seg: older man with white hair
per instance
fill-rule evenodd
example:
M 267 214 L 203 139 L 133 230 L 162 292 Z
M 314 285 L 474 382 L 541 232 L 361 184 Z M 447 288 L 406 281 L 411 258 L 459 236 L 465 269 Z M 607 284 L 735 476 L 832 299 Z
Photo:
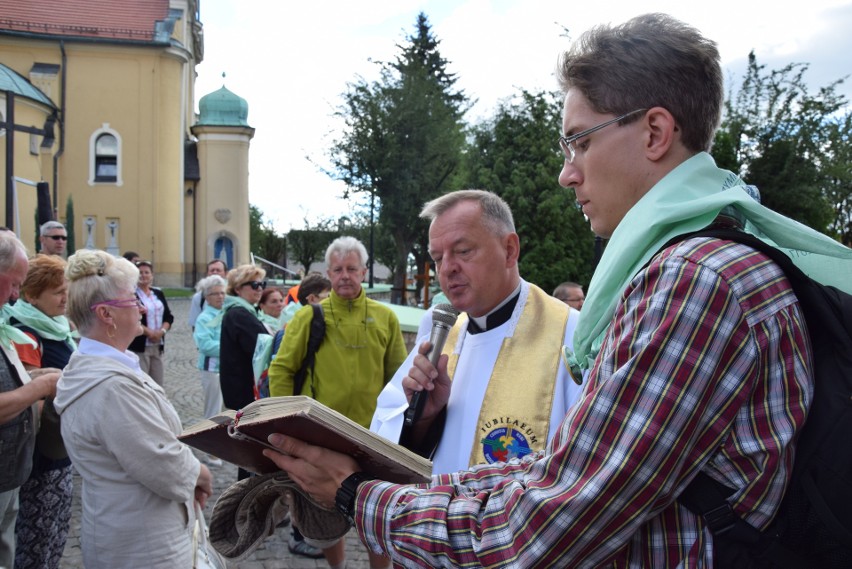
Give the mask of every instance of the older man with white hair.
M 0 404 L 0 512 L 0 567 L 12 567 L 15 555 L 15 524 L 18 508 L 18 490 L 27 479 L 31 470 L 39 403 L 46 397 L 54 395 L 59 370 L 48 369 L 26 372 L 12 343 L 32 343 L 24 333 L 9 325 L 4 314 L 0 313 Z M 28 264 L 26 249 L 12 232 L 2 231 L 0 235 L 0 310 L 12 298 L 17 296 L 19 289 L 27 274 Z

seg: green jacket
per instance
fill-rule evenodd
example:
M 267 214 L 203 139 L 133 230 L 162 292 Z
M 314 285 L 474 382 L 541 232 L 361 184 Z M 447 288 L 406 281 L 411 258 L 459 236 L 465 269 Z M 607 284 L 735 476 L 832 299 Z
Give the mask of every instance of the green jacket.
M 367 297 L 363 289 L 355 300 L 342 299 L 334 293 L 321 302 L 326 325 L 325 337 L 316 354 L 314 374 L 308 373 L 301 394 L 310 396 L 367 428 L 375 411 L 377 396 L 405 359 L 407 354 L 398 319 L 389 308 Z M 293 395 L 293 377 L 300 367 L 305 356 L 313 311 L 310 307 L 302 307 L 288 324 L 279 350 L 269 368 L 270 396 Z

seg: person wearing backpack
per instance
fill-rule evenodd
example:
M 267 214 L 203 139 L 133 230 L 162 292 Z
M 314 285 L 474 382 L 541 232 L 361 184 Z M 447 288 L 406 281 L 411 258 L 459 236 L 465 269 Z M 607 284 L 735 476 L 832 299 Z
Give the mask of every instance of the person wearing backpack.
M 600 25 L 584 33 L 561 59 L 557 75 L 565 95 L 560 143 L 564 158 L 559 184 L 573 192 L 594 233 L 610 240 L 593 275 L 574 338 L 574 351 L 565 358 L 575 375 L 587 374 L 579 401 L 568 411 L 555 438 L 544 451 L 517 461 L 479 466 L 469 471 L 436 476 L 426 488 L 371 480 L 351 457 L 273 433 L 268 440 L 282 452 L 263 451 L 315 499 L 349 516 L 369 551 L 389 554 L 397 566 L 570 567 L 755 567 L 765 564 L 749 551 L 727 549 L 725 529 L 711 531 L 706 520 L 679 502 L 680 496 L 700 472 L 732 489 L 724 505 L 740 519 L 761 531 L 776 517 L 797 459 L 797 439 L 803 431 L 815 392 L 813 350 L 803 308 L 782 268 L 762 251 L 720 237 L 696 236 L 665 246 L 671 239 L 715 224 L 737 227 L 790 252 L 794 262 L 820 283 L 852 291 L 852 249 L 761 206 L 748 194 L 746 184 L 734 173 L 718 168 L 708 152 L 721 116 L 724 89 L 718 47 L 696 29 L 664 14 L 645 14 L 620 25 Z M 434 367 L 424 356 L 403 386 L 409 391 L 447 388 L 447 359 L 443 356 Z M 478 252 L 460 242 L 453 254 L 475 256 Z M 836 399 L 849 408 L 849 392 Z
M 398 319 L 390 308 L 367 297 L 361 284 L 366 274 L 367 253 L 363 243 L 352 237 L 340 237 L 331 243 L 326 251 L 327 274 L 333 288 L 330 296 L 319 303 L 325 330 L 324 338 L 316 351 L 313 363 L 308 369 L 301 388 L 294 391 L 295 379 L 306 358 L 315 315 L 313 308 L 306 307 L 299 311 L 287 325 L 282 343 L 269 371 L 270 392 L 272 396 L 300 394 L 310 396 L 365 427 L 369 427 L 378 395 L 405 359 L 407 354 Z M 331 568 L 345 567 L 345 541 L 320 543 L 305 541 L 322 550 Z

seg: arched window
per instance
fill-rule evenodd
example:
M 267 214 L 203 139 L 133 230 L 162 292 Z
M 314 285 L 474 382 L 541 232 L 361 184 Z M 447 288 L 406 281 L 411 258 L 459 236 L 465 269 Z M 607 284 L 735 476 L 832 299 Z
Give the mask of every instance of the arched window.
M 109 128 L 109 124 L 104 124 L 102 128 L 95 132 L 90 139 L 90 184 L 103 183 L 109 183 L 122 186 L 121 171 L 121 140 L 117 132 Z

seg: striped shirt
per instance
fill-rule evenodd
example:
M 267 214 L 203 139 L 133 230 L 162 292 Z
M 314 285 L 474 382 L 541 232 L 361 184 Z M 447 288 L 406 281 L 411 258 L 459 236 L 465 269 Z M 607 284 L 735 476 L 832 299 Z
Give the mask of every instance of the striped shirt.
M 766 256 L 742 245 L 709 238 L 694 238 L 665 249 L 635 277 L 624 292 L 578 403 L 569 411 L 549 448 L 539 455 L 506 464 L 481 465 L 467 472 L 436 476 L 427 488 L 371 482 L 359 486 L 355 518 L 362 539 L 372 551 L 390 553 L 403 566 L 502 567 L 713 567 L 712 537 L 700 519 L 675 501 L 699 469 L 736 490 L 730 500 L 735 511 L 753 526 L 765 527 L 774 516 L 790 474 L 793 456 L 792 439 L 804 422 L 813 389 L 810 348 L 803 317 L 787 278 Z

